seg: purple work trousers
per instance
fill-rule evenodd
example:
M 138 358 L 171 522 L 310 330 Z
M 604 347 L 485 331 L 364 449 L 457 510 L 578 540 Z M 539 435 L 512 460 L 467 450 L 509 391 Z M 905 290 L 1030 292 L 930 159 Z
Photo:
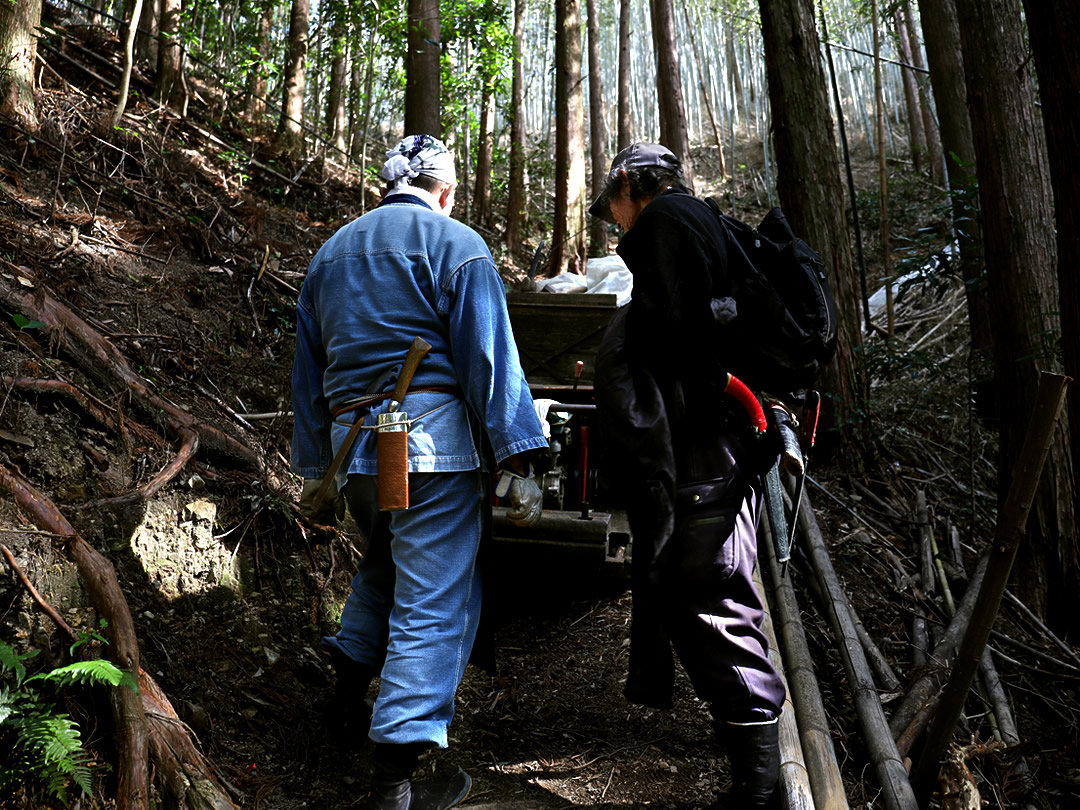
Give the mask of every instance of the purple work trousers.
M 768 642 L 761 629 L 763 607 L 751 575 L 757 560 L 756 527 L 763 499 L 757 488 L 726 477 L 679 487 L 676 491 L 674 530 L 658 560 L 634 558 L 631 660 L 626 695 L 633 702 L 662 707 L 670 705 L 674 679 L 673 647 L 698 696 L 708 702 L 717 721 L 743 723 L 769 721 L 780 715 L 785 696 L 784 686 L 768 657 Z

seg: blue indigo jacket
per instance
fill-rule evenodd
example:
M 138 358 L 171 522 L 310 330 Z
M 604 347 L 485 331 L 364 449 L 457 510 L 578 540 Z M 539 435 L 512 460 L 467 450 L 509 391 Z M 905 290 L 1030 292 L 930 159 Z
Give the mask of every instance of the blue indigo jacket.
M 292 379 L 294 422 L 291 470 L 306 478 L 322 478 L 353 421 L 362 416 L 368 426 L 388 407 L 388 399 L 332 417 L 359 395 L 391 391 L 411 342 L 419 335 L 433 347 L 419 365 L 402 407 L 409 417 L 409 471 L 446 472 L 474 469 L 480 465 L 479 430 L 485 432 L 496 463 L 513 454 L 548 447 L 523 373 L 507 312 L 504 287 L 484 240 L 469 227 L 435 211 L 421 197 L 402 193 L 388 196 L 379 207 L 342 227 L 322 246 L 310 264 L 297 305 L 296 351 Z M 337 475 L 340 485 L 349 473 L 376 474 L 376 439 L 373 430 L 362 429 L 350 456 Z

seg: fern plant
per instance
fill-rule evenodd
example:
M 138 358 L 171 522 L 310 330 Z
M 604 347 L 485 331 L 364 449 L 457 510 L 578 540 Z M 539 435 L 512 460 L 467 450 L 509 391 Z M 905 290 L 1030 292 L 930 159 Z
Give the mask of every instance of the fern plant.
M 50 684 L 58 688 L 74 685 L 99 685 L 137 687 L 130 675 L 106 660 L 81 661 L 28 677 L 25 662 L 39 653 L 37 649 L 20 654 L 8 644 L 0 641 L 0 753 L 0 781 L 0 789 L 5 790 L 24 783 L 28 776 L 38 777 L 50 794 L 66 804 L 68 789 L 72 782 L 84 792 L 90 793 L 92 786 L 90 756 L 83 746 L 79 729 L 76 723 L 41 692 L 41 685 Z

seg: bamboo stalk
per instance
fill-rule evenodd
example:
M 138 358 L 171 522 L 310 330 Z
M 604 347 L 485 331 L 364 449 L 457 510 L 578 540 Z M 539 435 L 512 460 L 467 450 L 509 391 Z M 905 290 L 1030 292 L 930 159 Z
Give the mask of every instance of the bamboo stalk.
M 886 658 L 862 623 L 855 608 L 849 601 L 848 607 L 853 625 L 876 681 L 881 688 L 890 692 L 901 692 L 902 684 Z
M 995 731 L 995 736 L 1010 745 L 1018 744 L 1019 737 L 1014 718 L 990 652 L 987 648 L 983 653 L 980 663 L 980 694 L 990 707 L 989 720 Z M 929 538 L 931 556 L 950 617 L 956 613 L 955 603 L 932 528 L 929 528 Z
M 855 705 L 871 761 L 875 768 L 886 808 L 917 810 L 918 805 L 904 766 L 885 718 L 877 692 L 847 606 L 847 600 L 830 561 L 823 537 L 813 513 L 808 493 L 803 493 L 804 502 L 797 521 L 807 544 L 810 559 L 823 591 L 828 594 L 827 617 L 832 627 L 854 696 Z
M 801 619 L 797 598 L 790 577 L 782 576 L 767 519 L 762 520 L 763 541 L 758 544 L 764 553 L 759 556 L 759 564 L 765 564 L 772 587 L 772 605 L 779 631 L 778 637 L 789 675 L 789 696 L 795 712 L 805 765 L 815 806 L 819 810 L 846 810 L 848 803 L 838 764 L 825 710 Z
M 781 792 L 782 806 L 788 810 L 814 810 L 815 803 L 812 797 L 812 788 L 805 761 L 797 719 L 790 688 L 788 687 L 779 723 L 780 774 L 778 788 Z M 762 581 L 760 565 L 754 568 L 753 578 L 764 605 L 762 628 L 769 642 L 769 659 L 787 688 L 788 682 L 771 614 L 769 601 L 765 598 L 766 590 Z M 772 539 L 766 539 L 767 544 Z
M 965 595 L 954 616 L 936 644 L 930 657 L 931 664 L 908 686 L 903 700 L 890 719 L 890 725 L 896 737 L 905 730 L 922 707 L 933 699 L 940 687 L 944 672 L 949 666 L 961 637 L 974 609 L 977 591 L 986 571 L 987 557 L 983 556 L 979 561 Z

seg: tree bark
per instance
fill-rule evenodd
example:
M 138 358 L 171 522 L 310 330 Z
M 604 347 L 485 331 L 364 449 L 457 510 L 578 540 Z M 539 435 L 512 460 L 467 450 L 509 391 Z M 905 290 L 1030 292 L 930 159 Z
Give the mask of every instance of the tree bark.
M 1003 501 L 1020 452 L 1026 414 L 1031 412 L 1040 372 L 1060 370 L 1055 343 L 1059 338 L 1057 263 L 1050 181 L 1041 125 L 1034 101 L 1032 69 L 1024 37 L 1020 0 L 956 0 L 977 165 L 993 335 L 994 372 L 1000 428 L 999 498 Z M 1057 429 L 1027 531 L 1025 552 L 1019 556 L 1016 567 L 1017 588 L 1023 600 L 1053 627 L 1075 622 L 1075 592 L 1067 590 L 1061 573 L 1074 553 L 1076 540 L 1075 481 L 1069 449 L 1069 425 L 1063 421 Z
M 514 256 L 520 246 L 525 210 L 525 141 L 523 48 L 525 0 L 515 0 L 514 7 L 511 100 L 510 145 L 508 184 L 506 239 L 507 250 Z
M 304 112 L 304 98 L 308 42 L 309 0 L 292 0 L 287 50 L 284 71 L 282 108 L 276 135 L 276 144 L 284 154 L 295 157 L 303 156 L 304 140 L 302 124 Z
M 1080 382 L 1080 315 L 1080 245 L 1080 163 L 1080 123 L 1076 114 L 1080 106 L 1080 62 L 1077 58 L 1075 44 L 1080 36 L 1080 8 L 1069 0 L 1047 0 L 1036 2 L 1024 1 L 1028 31 L 1039 81 L 1042 115 L 1046 136 L 1052 187 L 1054 193 L 1058 256 L 1057 261 L 1061 327 L 1061 346 L 1065 373 L 1074 380 L 1073 389 L 1068 399 L 1067 416 L 1071 439 L 1071 455 L 1074 477 L 1080 472 L 1080 394 L 1076 387 Z M 1075 609 L 1075 595 L 1080 592 L 1080 538 L 1075 530 L 1071 538 L 1063 534 L 1059 540 L 1055 576 L 1061 585 L 1052 590 L 1048 606 L 1052 623 L 1073 633 L 1080 632 L 1080 618 Z M 1073 485 L 1073 515 L 1080 515 L 1080 494 Z
M 158 38 L 159 34 L 163 0 L 144 0 L 137 28 L 135 43 L 135 60 L 142 60 L 152 65 L 157 65 L 159 57 L 159 45 Z
M 975 172 L 975 152 L 964 77 L 964 68 L 955 0 L 918 0 L 934 98 L 940 124 L 940 131 L 951 198 L 954 234 L 958 245 L 960 274 L 964 280 L 973 350 L 988 350 L 991 344 L 989 302 L 983 263 L 983 250 Z
M 904 0 L 900 8 L 903 29 L 907 32 L 910 50 L 911 63 L 916 70 L 914 77 L 917 85 L 924 132 L 925 134 L 930 177 L 933 182 L 940 184 L 945 183 L 943 156 L 940 131 L 933 114 L 925 63 L 922 50 L 922 46 L 909 0 Z
M 875 139 L 877 146 L 879 185 L 879 232 L 881 264 L 879 275 L 885 280 L 887 333 L 891 337 L 895 330 L 895 318 L 893 277 L 891 256 L 888 199 L 888 176 L 886 155 L 885 118 L 880 55 L 880 23 L 877 0 L 871 0 L 874 57 L 873 62 L 875 122 Z
M 563 272 L 584 274 L 585 270 L 585 231 L 586 227 L 584 113 L 581 79 L 580 0 L 556 0 L 555 75 L 556 104 L 555 157 L 555 210 L 549 271 L 553 275 Z
M 182 71 L 182 50 L 177 37 L 182 6 L 181 0 L 161 0 L 160 39 L 157 55 L 157 66 L 158 70 L 156 92 L 158 100 L 163 104 L 171 106 L 183 96 L 184 82 Z
M 425 134 L 441 137 L 441 77 L 440 70 L 441 26 L 439 0 L 408 0 L 407 6 L 408 26 L 407 38 L 404 128 L 404 135 Z
M 620 7 L 618 38 L 618 83 L 617 106 L 617 151 L 623 150 L 633 142 L 633 129 L 631 117 L 630 99 L 631 93 L 630 48 L 631 0 L 620 0 Z
M 474 222 L 486 227 L 490 220 L 491 175 L 494 140 L 492 131 L 495 112 L 494 77 L 484 77 L 478 133 L 478 139 L 474 201 Z
M 920 173 L 923 169 L 923 162 L 927 155 L 927 136 L 924 126 L 916 76 L 912 67 L 902 67 L 901 71 L 906 111 L 907 111 L 911 157 L 915 171 Z M 901 8 L 896 8 L 893 18 L 900 55 L 904 65 L 913 66 L 913 55 L 909 33 Z
M 594 199 L 606 181 L 608 167 L 605 148 L 607 140 L 606 128 L 604 119 L 603 86 L 601 71 L 599 21 L 597 17 L 597 0 L 587 0 L 587 16 L 589 80 L 590 144 L 592 192 Z M 589 230 L 589 255 L 598 257 L 608 254 L 608 224 L 597 217 L 590 217 Z
M 347 125 L 346 106 L 347 88 L 348 14 L 348 6 L 342 2 L 335 2 L 329 7 L 332 15 L 330 48 L 332 55 L 326 114 L 326 130 L 331 142 L 338 153 L 338 158 L 343 160 L 347 157 L 346 148 L 346 131 Z
M 660 131 L 660 142 L 669 148 L 683 163 L 683 183 L 693 190 L 693 169 L 687 130 L 674 19 L 671 0 L 650 0 L 654 47 L 656 56 L 657 90 Z
M 781 204 L 797 233 L 821 253 L 836 301 L 839 324 L 837 357 L 822 377 L 821 384 L 832 396 L 825 398 L 822 416 L 821 450 L 826 451 L 840 440 L 856 448 L 859 442 L 856 432 L 848 429 L 841 435 L 835 428 L 848 422 L 848 417 L 861 407 L 866 398 L 865 383 L 856 376 L 855 358 L 862 340 L 858 282 L 853 266 L 843 206 L 836 203 L 844 197 L 817 31 L 812 0 L 760 0 L 767 77 L 773 118 L 775 151 L 778 171 L 777 187 Z
M 248 89 L 247 112 L 251 118 L 256 119 L 266 114 L 267 74 L 267 66 L 270 53 L 270 35 L 273 21 L 274 5 L 273 0 L 261 0 L 257 25 L 255 61 L 248 68 Z
M 20 0 L 14 3 L 0 2 L 0 64 L 4 64 L 4 70 L 0 71 L 0 114 L 14 120 L 21 128 L 29 132 L 36 132 L 39 126 L 33 90 L 33 78 L 35 66 L 37 41 L 35 30 L 41 23 L 42 0 Z

